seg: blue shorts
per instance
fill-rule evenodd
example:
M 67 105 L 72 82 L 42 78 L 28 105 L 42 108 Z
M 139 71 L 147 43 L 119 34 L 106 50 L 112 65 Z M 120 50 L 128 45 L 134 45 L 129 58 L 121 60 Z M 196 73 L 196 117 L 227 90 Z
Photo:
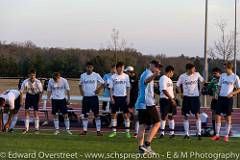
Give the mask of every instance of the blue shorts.
M 67 105 L 65 97 L 64 99 L 52 99 L 52 114 L 55 115 L 57 114 L 55 113 L 59 113 L 59 112 L 63 114 L 67 114 L 68 113 L 67 108 L 66 104 Z

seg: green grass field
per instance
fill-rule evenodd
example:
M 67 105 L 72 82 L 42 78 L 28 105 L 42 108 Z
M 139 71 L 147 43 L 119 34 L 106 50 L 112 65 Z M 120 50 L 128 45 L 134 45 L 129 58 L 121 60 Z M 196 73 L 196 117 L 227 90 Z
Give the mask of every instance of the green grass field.
M 91 133 L 83 137 L 79 136 L 78 132 L 73 132 L 73 135 L 67 135 L 63 132 L 59 135 L 56 136 L 51 133 L 53 132 L 42 132 L 38 135 L 32 134 L 22 135 L 19 131 L 14 133 L 0 133 L 0 159 L 6 159 L 10 158 L 19 159 L 25 159 L 16 156 L 22 156 L 26 153 L 31 153 L 36 155 L 41 154 L 39 158 L 37 155 L 36 159 L 67 159 L 66 157 L 60 158 L 56 157 L 59 153 L 77 154 L 71 158 L 80 159 L 119 159 L 117 158 L 112 158 L 108 153 L 115 153 L 113 154 L 122 153 L 137 153 L 137 146 L 136 139 L 126 139 L 123 134 L 118 134 L 118 137 L 113 139 L 108 139 L 106 132 L 103 137 L 97 137 L 95 134 Z M 225 143 L 222 141 L 216 142 L 212 142 L 209 138 L 205 138 L 201 141 L 197 140 L 197 138 L 193 137 L 189 140 L 183 140 L 183 138 L 179 136 L 175 138 L 170 140 L 167 136 L 163 139 L 155 139 L 151 147 L 162 157 L 156 159 L 162 159 L 160 160 L 169 159 L 184 159 L 189 160 L 195 158 L 186 157 L 182 157 L 169 158 L 167 154 L 172 155 L 176 153 L 178 155 L 187 152 L 189 155 L 191 152 L 208 153 L 229 153 L 231 152 L 240 154 L 240 139 L 236 138 L 231 138 L 229 143 Z M 97 158 L 85 156 L 91 153 L 98 153 L 102 154 L 105 153 L 108 157 Z M 35 157 L 30 156 L 29 159 L 34 159 Z M 54 157 L 46 157 L 52 154 Z M 43 153 L 45 154 L 44 158 L 41 157 Z M 134 157 L 135 158 L 125 158 L 128 159 L 138 159 Z M 16 157 L 13 157 L 14 152 Z M 122 156 L 121 159 L 125 159 Z M 209 158 L 203 158 L 206 159 L 211 159 Z

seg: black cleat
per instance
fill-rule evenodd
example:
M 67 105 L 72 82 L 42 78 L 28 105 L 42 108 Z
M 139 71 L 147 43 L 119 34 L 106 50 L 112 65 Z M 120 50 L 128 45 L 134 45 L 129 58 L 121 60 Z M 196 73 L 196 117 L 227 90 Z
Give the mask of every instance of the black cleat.
M 190 139 L 190 136 L 189 135 L 185 135 L 184 138 L 185 139 Z
M 198 139 L 198 140 L 202 140 L 201 135 L 197 135 Z
M 13 133 L 14 131 L 12 128 L 8 130 L 9 133 Z
M 97 136 L 103 136 L 103 134 L 99 131 L 97 131 Z
M 79 134 L 82 136 L 86 136 L 87 135 L 87 131 L 83 131 Z
M 159 139 L 165 138 L 164 137 L 164 135 L 162 133 L 159 137 Z
M 171 139 L 172 139 L 176 136 L 173 134 L 168 137 Z

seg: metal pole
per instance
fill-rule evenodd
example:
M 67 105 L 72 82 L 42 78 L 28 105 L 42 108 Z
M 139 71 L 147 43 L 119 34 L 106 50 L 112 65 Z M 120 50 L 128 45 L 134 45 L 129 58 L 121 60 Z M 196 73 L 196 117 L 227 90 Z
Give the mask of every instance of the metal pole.
M 237 55 L 236 57 L 237 53 L 237 0 L 235 0 L 235 22 L 234 37 L 234 61 L 235 75 L 237 72 Z
M 207 46 L 208 36 L 207 38 L 208 32 L 208 0 L 206 0 L 205 3 L 205 26 L 204 41 L 204 77 L 207 82 L 208 80 L 208 55 Z M 204 96 L 204 107 L 208 106 L 207 105 L 207 98 L 208 97 Z

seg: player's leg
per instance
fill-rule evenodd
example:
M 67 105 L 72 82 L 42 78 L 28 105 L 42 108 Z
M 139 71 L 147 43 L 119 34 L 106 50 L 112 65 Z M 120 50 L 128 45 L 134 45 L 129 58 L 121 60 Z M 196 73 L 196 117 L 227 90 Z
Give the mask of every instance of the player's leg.
M 115 103 L 116 104 L 111 104 L 111 122 L 112 132 L 109 136 L 109 138 L 111 138 L 116 137 L 117 133 L 117 111 L 119 111 L 119 107 L 118 103 L 119 103 L 117 98 L 114 97 Z
M 229 115 L 227 116 L 226 117 L 226 134 L 224 138 L 224 141 L 227 142 L 229 141 L 229 137 L 232 125 L 232 117 L 233 116 Z
M 61 103 L 60 106 L 61 107 L 60 110 L 63 115 L 64 121 L 64 123 L 67 134 L 72 135 L 71 131 L 70 130 L 70 121 L 68 115 L 68 110 L 66 105 L 67 105 L 66 99 L 64 99 L 59 102 Z
M 183 99 L 182 110 L 182 114 L 184 117 L 183 123 L 185 134 L 184 139 L 188 139 L 190 138 L 189 131 L 189 122 L 188 118 L 190 114 L 190 110 L 189 106 L 190 102 L 189 104 L 189 98 L 184 96 Z
M 97 96 L 95 96 L 94 98 L 93 96 L 92 105 L 92 110 L 94 114 L 95 119 L 95 123 L 97 132 L 97 136 L 103 136 L 101 132 L 101 119 L 99 113 L 99 100 Z
M 82 121 L 83 131 L 79 134 L 83 136 L 86 135 L 87 135 L 88 125 L 88 115 L 90 111 L 90 99 L 86 98 L 88 97 L 83 97 L 82 106 Z
M 211 103 L 212 117 L 212 127 L 214 131 L 214 135 L 216 135 L 216 129 L 215 131 L 216 125 L 215 127 L 216 122 L 215 119 L 216 119 L 215 115 L 216 117 L 216 111 L 215 113 L 217 102 L 217 100 L 216 99 L 212 99 Z
M 127 103 L 127 97 L 122 98 L 122 96 L 119 103 L 120 105 L 120 111 L 123 112 L 124 116 L 125 133 L 125 134 L 127 138 L 131 138 L 130 129 L 130 118 L 129 109 Z
M 202 128 L 201 124 L 202 125 L 200 117 L 200 106 L 201 106 L 199 97 L 194 97 L 192 98 L 191 109 L 191 113 L 193 113 L 195 115 L 196 121 L 197 135 L 199 140 L 201 140 L 201 132 Z
M 160 138 L 163 138 L 165 133 L 165 129 L 166 123 L 168 112 L 170 106 L 169 105 L 169 101 L 167 99 L 163 98 L 161 98 L 160 101 L 160 115 L 161 119 L 160 126 Z
M 147 125 L 143 124 L 140 124 L 139 127 L 137 138 L 138 139 L 139 153 L 145 153 L 146 148 L 145 150 L 144 146 L 144 136 Z
M 168 115 L 168 123 L 170 131 L 170 138 L 174 138 L 175 132 L 174 134 L 175 126 L 174 116 L 177 115 L 177 110 L 176 106 L 171 104 L 170 107 L 170 109 Z
M 217 141 L 215 140 L 219 140 L 220 139 L 220 135 L 221 123 L 221 115 L 217 113 L 216 116 L 216 126 L 215 131 L 216 129 L 216 135 L 215 135 L 210 139 Z
M 136 138 L 137 138 L 137 137 L 139 130 L 139 124 L 138 115 L 138 111 L 134 111 L 133 116 L 134 116 L 135 126 L 135 131 L 133 137 Z
M 15 111 L 12 117 L 12 120 L 9 128 L 9 132 L 13 132 L 13 130 L 17 122 L 18 118 L 18 111 Z
M 54 134 L 57 135 L 60 133 L 59 128 L 59 113 L 58 115 L 59 110 L 58 107 L 59 109 L 58 104 L 59 106 L 58 100 L 52 100 L 52 114 L 54 119 L 53 119 L 55 131 Z
M 28 108 L 27 109 L 25 105 L 25 130 L 21 133 L 24 134 L 28 133 L 29 129 L 30 113 L 30 112 Z
M 39 114 L 38 110 L 35 110 L 34 108 L 34 120 L 35 130 L 35 134 L 39 134 Z
M 197 134 L 199 140 L 201 140 L 201 122 L 200 115 L 201 114 L 197 113 L 195 115 L 196 120 Z

